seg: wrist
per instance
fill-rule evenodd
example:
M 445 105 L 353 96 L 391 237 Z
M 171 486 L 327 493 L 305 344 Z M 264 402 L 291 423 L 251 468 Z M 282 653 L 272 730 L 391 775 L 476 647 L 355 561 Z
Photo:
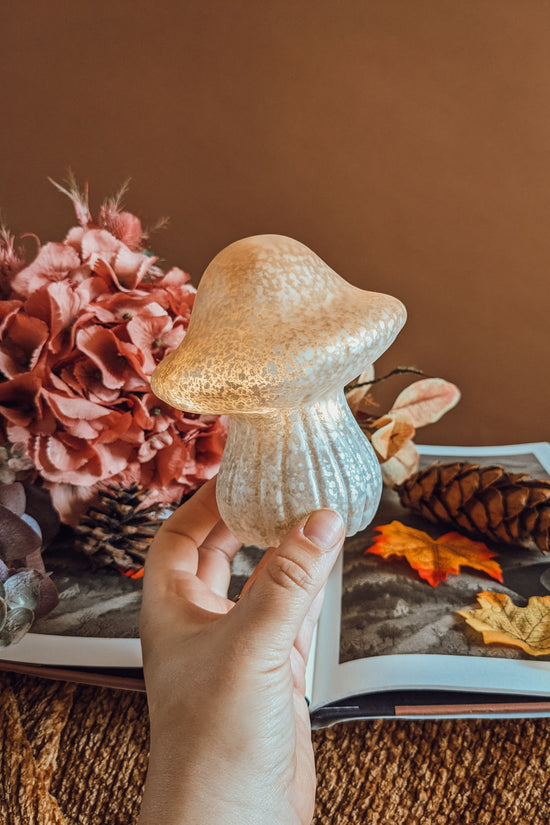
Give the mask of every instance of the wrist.
M 159 782 L 148 774 L 140 814 L 137 825 L 206 825 L 217 823 L 229 825 L 299 825 L 290 806 L 285 806 L 287 810 L 281 810 L 281 800 L 277 799 L 276 807 L 271 805 L 272 794 L 268 800 L 264 789 L 252 792 L 249 786 L 244 789 L 241 785 L 241 799 L 228 797 L 226 780 L 222 777 L 213 777 L 207 787 L 179 780 Z
M 293 810 L 287 799 L 281 799 L 281 788 L 275 787 L 276 781 L 262 773 L 261 777 L 250 763 L 239 765 L 237 753 L 232 759 L 223 758 L 211 747 L 206 754 L 201 754 L 201 748 L 195 749 L 189 741 L 183 745 L 180 739 L 178 751 L 174 751 L 165 744 L 157 750 L 152 743 L 145 789 L 138 825 L 208 825 L 218 823 L 227 825 L 299 825 Z

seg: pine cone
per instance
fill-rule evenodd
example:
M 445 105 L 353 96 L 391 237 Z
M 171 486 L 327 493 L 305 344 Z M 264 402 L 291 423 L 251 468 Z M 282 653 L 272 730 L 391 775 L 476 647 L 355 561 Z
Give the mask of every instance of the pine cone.
M 139 510 L 138 508 L 148 494 L 147 490 L 140 489 L 134 484 L 126 489 L 112 487 L 99 491 L 98 496 L 76 528 L 77 547 L 90 557 L 97 566 L 114 566 L 123 571 L 139 571 L 143 566 L 149 545 L 159 526 L 159 512 L 166 507 L 160 504 L 154 504 Z
M 529 548 L 537 548 L 543 552 L 550 551 L 550 481 L 533 479 L 522 473 L 510 473 L 497 465 L 482 467 L 476 464 L 458 462 L 447 464 L 435 464 L 410 476 L 406 481 L 394 488 L 399 495 L 402 505 L 411 509 L 433 522 L 446 522 L 463 531 L 481 535 L 495 541 L 519 545 Z

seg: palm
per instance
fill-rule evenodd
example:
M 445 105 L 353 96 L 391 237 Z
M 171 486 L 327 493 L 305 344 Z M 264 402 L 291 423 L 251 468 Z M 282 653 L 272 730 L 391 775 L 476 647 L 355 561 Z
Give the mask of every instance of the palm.
M 235 604 L 228 599 L 213 591 L 209 583 L 202 580 L 197 576 L 181 579 L 178 585 L 178 594 L 184 599 L 200 608 L 210 614 L 214 614 L 225 615 Z M 212 615 L 212 620 L 215 620 L 216 616 Z

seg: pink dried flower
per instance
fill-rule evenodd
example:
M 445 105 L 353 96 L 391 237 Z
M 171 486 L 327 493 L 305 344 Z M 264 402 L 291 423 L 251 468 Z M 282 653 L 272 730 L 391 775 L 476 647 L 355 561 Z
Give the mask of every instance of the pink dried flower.
M 128 187 L 127 181 L 114 198 L 107 199 L 100 208 L 98 215 L 98 227 L 105 229 L 112 235 L 123 243 L 133 252 L 139 252 L 143 247 L 146 236 L 139 218 L 129 212 L 123 210 L 122 202 Z
M 16 249 L 14 236 L 4 227 L 0 225 L 0 299 L 8 298 L 12 294 L 11 279 L 16 273 L 25 266 L 25 259 L 22 249 Z
M 73 271 L 79 267 L 81 262 L 75 250 L 63 243 L 49 243 L 39 249 L 37 256 L 33 262 L 19 271 L 11 279 L 12 297 L 27 298 L 36 290 L 51 283 L 68 279 Z
M 12 236 L 4 235 L 3 271 L 9 288 L 0 302 L 0 418 L 6 439 L 19 443 L 22 457 L 33 465 L 48 489 L 63 520 L 74 525 L 99 486 L 137 483 L 151 491 L 144 504 L 175 501 L 217 472 L 226 433 L 225 419 L 180 412 L 167 407 L 150 393 L 149 378 L 157 363 L 183 340 L 196 293 L 185 273 L 177 267 L 164 274 L 155 264 L 156 260 L 143 250 L 145 234 L 138 218 L 121 209 L 120 196 L 104 203 L 95 221 L 88 207 L 87 191 L 80 193 L 73 180 L 67 188 L 58 187 L 72 198 L 80 225 L 72 228 L 61 243 L 49 243 L 39 248 L 36 258 L 26 267 L 15 254 Z

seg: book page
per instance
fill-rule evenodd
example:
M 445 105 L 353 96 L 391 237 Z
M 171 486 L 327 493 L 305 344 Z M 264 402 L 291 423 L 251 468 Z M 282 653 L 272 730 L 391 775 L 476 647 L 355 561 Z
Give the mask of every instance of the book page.
M 94 569 L 91 561 L 73 546 L 72 533 L 68 532 L 65 540 L 63 535 L 54 540 L 43 556 L 47 571 L 51 572 L 60 595 L 59 603 L 53 611 L 33 624 L 31 631 L 16 644 L 0 649 L 0 661 L 77 668 L 141 668 L 142 662 L 139 635 L 139 617 L 141 606 L 142 578 L 127 578 L 114 568 Z M 243 547 L 234 561 L 229 592 L 230 600 L 239 593 L 264 552 L 255 547 Z
M 395 519 L 426 532 L 435 538 L 454 529 L 444 524 L 434 525 L 402 508 L 394 491 L 385 489 L 379 512 L 367 530 L 348 540 L 330 578 L 318 630 L 312 701 L 312 709 L 358 694 L 375 691 L 424 689 L 519 693 L 537 695 L 550 694 L 550 656 L 533 657 L 516 648 L 502 645 L 485 645 L 480 634 L 468 628 L 455 611 L 475 606 L 477 593 L 483 590 L 507 593 L 517 605 L 524 605 L 530 595 L 550 595 L 550 558 L 537 551 L 509 545 L 488 543 L 499 552 L 498 560 L 503 572 L 503 584 L 474 569 L 462 568 L 460 573 L 433 587 L 425 581 L 402 559 L 384 559 L 364 552 L 372 545 L 376 524 L 386 524 Z M 438 460 L 442 462 L 461 460 L 484 464 L 501 464 L 512 471 L 523 471 L 540 478 L 550 478 L 550 445 L 542 443 L 486 448 L 419 447 L 422 467 Z

